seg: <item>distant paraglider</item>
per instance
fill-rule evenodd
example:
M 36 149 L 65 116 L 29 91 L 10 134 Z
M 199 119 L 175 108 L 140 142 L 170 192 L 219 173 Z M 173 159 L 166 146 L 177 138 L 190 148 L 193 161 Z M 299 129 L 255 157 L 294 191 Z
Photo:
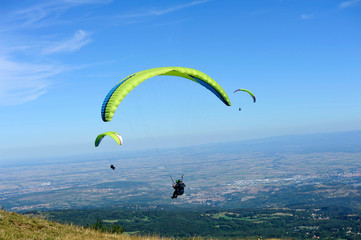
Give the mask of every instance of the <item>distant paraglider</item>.
M 246 89 L 238 89 L 233 92 L 235 93 L 239 91 L 243 91 L 248 93 L 252 98 L 254 103 L 256 102 L 256 98 L 254 94 L 250 91 Z M 241 107 L 239 107 L 239 111 L 241 111 Z
M 256 102 L 256 98 L 254 94 L 250 91 L 246 89 L 238 89 L 233 92 L 235 93 L 239 91 L 243 91 L 249 93 L 249 96 L 250 94 L 253 99 L 254 104 Z
M 103 134 L 98 135 L 95 141 L 95 147 L 98 147 L 101 142 L 105 136 L 109 136 L 114 139 L 117 143 L 118 145 L 122 145 L 123 144 L 123 140 L 121 136 L 117 133 L 113 131 L 108 131 L 110 132 L 101 133 Z M 116 168 L 113 163 L 112 165 L 111 163 L 110 168 L 113 170 L 117 169 Z
M 122 145 L 123 144 L 123 140 L 121 136 L 117 133 L 113 131 L 108 131 L 110 132 L 101 133 L 103 134 L 98 135 L 95 141 L 95 147 L 98 147 L 100 143 L 103 139 L 105 136 L 109 136 L 113 138 L 117 143 L 118 145 Z

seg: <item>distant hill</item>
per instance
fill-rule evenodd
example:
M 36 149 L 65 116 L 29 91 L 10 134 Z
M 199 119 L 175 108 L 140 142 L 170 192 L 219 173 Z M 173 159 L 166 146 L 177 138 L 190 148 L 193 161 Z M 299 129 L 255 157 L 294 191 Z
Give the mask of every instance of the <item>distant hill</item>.
M 264 138 L 220 143 L 200 145 L 181 149 L 184 150 L 196 150 L 197 153 L 203 152 L 204 153 L 241 153 L 260 152 L 272 154 L 273 153 L 296 153 L 301 154 L 308 153 L 331 152 L 361 152 L 361 130 L 354 131 L 340 132 L 325 133 L 294 135 L 279 136 Z
M 125 151 L 121 153 L 121 156 L 125 158 L 139 157 L 139 158 L 152 156 L 167 155 L 175 155 L 177 154 L 188 155 L 224 153 L 232 153 L 236 154 L 245 153 L 263 153 L 267 154 L 286 153 L 302 154 L 313 153 L 338 152 L 345 152 L 352 153 L 361 152 L 361 130 L 356 130 L 352 131 L 324 133 L 304 134 L 287 135 L 253 139 L 246 140 L 225 142 L 204 144 L 184 147 L 157 149 L 149 150 Z M 105 153 L 104 156 L 115 158 L 118 157 L 113 153 Z
M 5 240 L 10 240 L 33 239 L 40 240 L 44 239 L 73 240 L 80 240 L 84 239 L 101 240 L 152 240 L 161 239 L 158 237 L 151 237 L 131 236 L 124 234 L 115 234 L 105 233 L 90 229 L 68 225 L 64 225 L 46 220 L 22 215 L 15 213 L 0 210 L 0 239 Z M 161 238 L 165 240 L 169 238 Z
M 154 156 L 160 153 L 164 155 L 175 154 L 187 154 L 191 153 L 192 155 L 201 154 L 228 153 L 255 153 L 255 152 L 268 154 L 283 153 L 292 153 L 299 154 L 333 152 L 345 152 L 352 153 L 361 152 L 361 130 L 355 130 L 353 131 L 337 132 L 323 133 L 305 134 L 285 135 L 237 141 L 204 144 L 184 147 L 159 149 L 155 150 L 140 150 L 136 151 L 122 152 L 122 156 L 129 157 L 139 156 L 138 157 Z
M 237 141 L 204 144 L 184 147 L 182 147 L 123 151 L 121 153 L 109 152 L 102 154 L 101 159 L 117 159 L 120 157 L 123 159 L 138 157 L 136 158 L 145 158 L 153 156 L 176 154 L 189 155 L 223 153 L 255 153 L 255 152 L 268 154 L 283 153 L 294 153 L 298 154 L 330 152 L 348 152 L 350 153 L 361 152 L 361 130 L 356 130 L 352 131 L 324 133 L 286 135 Z M 55 156 L 51 157 L 51 161 L 47 158 L 30 158 L 7 161 L 0 162 L 0 167 L 46 165 L 49 163 L 68 163 L 92 161 L 99 161 L 99 156 L 95 156 L 94 153 L 88 153 L 75 156 Z

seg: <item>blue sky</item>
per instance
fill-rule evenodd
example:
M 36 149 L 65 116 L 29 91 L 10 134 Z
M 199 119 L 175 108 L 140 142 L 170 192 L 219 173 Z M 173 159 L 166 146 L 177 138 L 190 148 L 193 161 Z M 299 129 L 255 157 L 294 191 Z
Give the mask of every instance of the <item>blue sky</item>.
M 352 130 L 361 128 L 361 0 L 338 1 L 334 0 L 289 0 L 245 1 L 217 0 L 181 1 L 149 0 L 137 1 L 87 0 L 21 1 L 0 0 L 0 129 L 2 133 L 0 152 L 4 159 L 91 153 L 97 151 L 93 145 L 95 137 L 102 132 L 114 130 L 124 137 L 124 149 L 158 148 L 255 138 L 268 136 Z M 195 68 L 209 75 L 221 85 L 229 96 L 233 106 L 227 107 L 206 89 L 188 80 L 179 78 L 157 77 L 145 82 L 128 95 L 116 112 L 112 122 L 106 123 L 101 121 L 100 111 L 103 100 L 110 89 L 123 78 L 138 71 L 150 68 L 164 66 L 178 66 Z M 254 104 L 246 94 L 232 94 L 236 88 L 245 88 L 254 92 L 258 102 Z M 113 144 L 110 140 L 104 140 L 104 149 Z

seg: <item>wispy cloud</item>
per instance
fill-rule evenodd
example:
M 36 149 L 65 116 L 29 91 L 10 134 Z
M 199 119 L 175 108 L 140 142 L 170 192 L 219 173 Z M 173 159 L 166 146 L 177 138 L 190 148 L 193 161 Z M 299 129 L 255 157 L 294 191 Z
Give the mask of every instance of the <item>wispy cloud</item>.
M 71 4 L 61 4 L 57 1 L 48 1 L 48 2 L 23 8 L 9 13 L 3 17 L 3 23 L 7 23 L 2 26 L 2 31 L 13 31 L 21 28 L 38 27 L 38 24 L 42 25 L 41 22 L 48 18 L 54 19 L 63 13 L 69 8 L 71 7 Z M 8 28 L 3 28 L 4 26 Z M 50 22 L 53 23 L 55 22 Z
M 301 19 L 305 20 L 313 18 L 313 15 L 307 14 L 301 14 L 300 18 L 301 16 Z
M 77 4 L 107 4 L 113 2 L 113 0 L 65 0 L 65 2 L 67 2 Z
M 181 20 L 174 21 L 170 21 L 162 23 L 157 24 L 153 24 L 154 27 L 158 27 L 177 24 L 187 21 L 185 19 L 181 19 Z
M 73 37 L 64 41 L 55 43 L 52 45 L 46 48 L 41 52 L 46 55 L 56 53 L 63 53 L 61 52 L 70 53 L 75 52 L 87 44 L 91 42 L 90 35 L 90 33 L 83 30 L 79 30 L 77 31 L 76 31 Z
M 202 0 L 200 1 L 196 1 L 190 2 L 185 4 L 172 7 L 166 8 L 167 9 L 150 10 L 148 13 L 151 15 L 161 15 L 165 14 L 179 10 L 190 7 L 201 4 L 208 2 L 210 0 Z
M 260 10 L 255 10 L 248 13 L 247 16 L 251 17 L 256 16 L 263 15 L 271 11 L 271 9 L 258 9 Z
M 348 0 L 350 1 L 345 1 L 340 3 L 339 6 L 339 8 L 344 8 L 353 7 L 357 5 L 361 2 L 361 0 Z
M 211 0 L 199 0 L 195 1 L 179 5 L 161 9 L 151 9 L 143 12 L 131 14 L 126 14 L 119 17 L 128 18 L 144 17 L 151 16 L 158 16 L 166 14 L 177 11 L 183 9 L 191 7 L 197 5 L 203 4 L 210 1 Z
M 54 0 L 52 1 L 47 1 L 34 5 L 29 6 L 10 12 L 5 15 L 1 17 L 3 23 L 0 27 L 0 31 L 13 31 L 17 29 L 26 28 L 36 28 L 48 26 L 57 24 L 59 19 L 65 13 L 71 8 L 78 7 L 83 5 L 96 4 L 107 4 L 112 2 L 112 0 Z M 59 22 L 64 23 L 64 19 Z M 70 20 L 68 23 L 72 23 Z
M 83 30 L 78 30 L 72 37 L 61 42 L 58 41 L 54 43 L 33 44 L 32 41 L 18 45 L 20 43 L 14 41 L 15 46 L 9 46 L 10 43 L 0 46 L 3 50 L 0 54 L 0 105 L 5 106 L 22 104 L 36 99 L 46 93 L 53 82 L 52 78 L 61 73 L 66 71 L 70 71 L 77 68 L 84 68 L 81 65 L 70 68 L 65 66 L 57 61 L 57 64 L 53 64 L 45 63 L 42 55 L 48 55 L 46 60 L 48 63 L 50 54 L 61 53 L 71 53 L 77 51 L 90 42 L 90 33 Z M 22 58 L 21 55 L 29 55 L 29 52 L 31 57 Z M 44 48 L 43 44 L 48 44 L 49 46 Z
M 15 9 L 6 13 L 0 17 L 0 32 L 2 32 L 2 37 L 0 40 L 0 105 L 12 105 L 21 104 L 35 99 L 46 93 L 53 84 L 54 78 L 61 73 L 74 70 L 78 67 L 83 68 L 88 64 L 80 63 L 71 69 L 61 62 L 61 57 L 58 53 L 70 54 L 81 49 L 92 41 L 90 32 L 77 28 L 73 29 L 76 24 L 74 18 L 83 20 L 82 16 L 77 15 L 70 11 L 71 8 L 89 4 L 106 4 L 112 2 L 112 0 L 55 0 L 53 1 L 43 1 L 37 4 L 30 5 L 31 1 L 21 5 L 22 9 Z M 193 1 L 167 7 L 157 8 L 158 9 L 150 8 L 142 12 L 120 16 L 128 18 L 135 21 L 139 21 L 141 17 L 159 16 L 206 3 L 212 0 L 193 0 Z M 66 37 L 61 40 L 58 36 L 64 36 L 64 32 L 58 32 L 59 28 L 53 26 L 64 26 L 65 22 L 67 25 L 67 31 L 72 31 L 77 30 L 70 36 Z M 52 62 L 57 64 L 48 64 Z M 83 14 L 87 14 L 85 10 Z
M 43 1 L 39 3 L 30 5 L 25 3 L 20 5 L 22 7 L 11 10 L 0 16 L 0 30 L 2 37 L 0 40 L 0 105 L 4 106 L 21 104 L 38 98 L 47 92 L 54 82 L 54 77 L 66 71 L 71 71 L 77 68 L 82 68 L 84 64 L 80 64 L 71 68 L 67 67 L 59 60 L 55 54 L 60 53 L 65 53 L 70 54 L 80 49 L 91 42 L 91 33 L 84 30 L 76 30 L 72 36 L 59 40 L 59 32 L 57 27 L 49 28 L 43 31 L 43 27 L 54 26 L 64 26 L 64 21 L 73 23 L 68 28 L 73 28 L 75 18 L 63 17 L 71 8 L 89 4 L 99 4 L 110 3 L 112 0 L 55 0 L 53 1 Z M 54 31 L 47 30 L 52 28 Z M 57 64 L 48 64 L 52 62 Z
M 62 66 L 57 66 L 38 64 L 33 64 L 13 61 L 0 56 L 0 105 L 5 106 L 21 104 L 35 99 L 47 92 L 46 91 L 51 84 L 48 78 L 60 73 L 64 70 Z

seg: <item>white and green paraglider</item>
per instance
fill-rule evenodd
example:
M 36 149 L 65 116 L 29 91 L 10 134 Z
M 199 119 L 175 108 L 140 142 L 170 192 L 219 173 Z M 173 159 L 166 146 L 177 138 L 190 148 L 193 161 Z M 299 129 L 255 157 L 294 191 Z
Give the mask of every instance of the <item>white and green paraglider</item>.
M 103 103 L 101 111 L 101 116 L 103 121 L 107 122 L 111 121 L 116 110 L 121 101 L 125 98 L 127 94 L 131 92 L 133 89 L 144 81 L 153 77 L 163 75 L 180 77 L 191 80 L 205 87 L 220 99 L 225 105 L 230 106 L 231 103 L 227 95 L 221 86 L 214 80 L 210 77 L 204 73 L 197 70 L 191 68 L 179 67 L 162 67 L 158 68 L 154 68 L 141 71 L 131 75 L 127 77 L 114 86 L 110 91 L 106 97 Z
M 114 139 L 119 146 L 123 144 L 123 140 L 121 136 L 116 132 L 112 131 L 110 131 L 98 135 L 95 140 L 95 147 L 98 147 L 101 142 L 102 141 L 104 137 L 108 136 Z M 113 163 L 110 166 L 111 169 L 113 170 L 117 169 L 116 168 Z
M 123 144 L 123 140 L 121 136 L 117 133 L 113 131 L 108 131 L 110 132 L 104 132 L 106 133 L 99 134 L 95 140 L 95 147 L 98 147 L 101 142 L 105 136 L 109 136 L 113 138 L 117 143 L 118 145 L 122 145 Z

